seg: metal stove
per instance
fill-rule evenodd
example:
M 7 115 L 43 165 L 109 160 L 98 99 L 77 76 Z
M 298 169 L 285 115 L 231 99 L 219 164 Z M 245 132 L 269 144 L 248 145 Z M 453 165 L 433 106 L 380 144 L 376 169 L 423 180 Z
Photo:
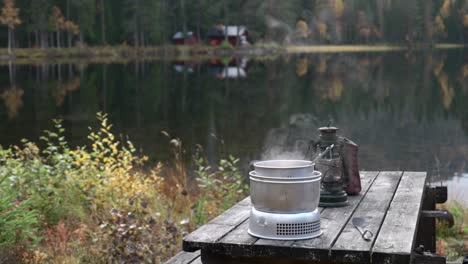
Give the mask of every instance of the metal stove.
M 250 214 L 250 219 L 248 232 L 253 236 L 261 238 L 276 240 L 292 240 L 309 239 L 317 237 L 322 234 L 320 226 L 320 213 L 318 210 L 318 205 L 320 197 L 320 189 L 321 173 L 314 170 L 314 163 L 310 161 L 290 160 L 279 160 L 275 161 L 268 161 L 258 162 L 254 164 L 255 170 L 250 173 L 252 208 Z
M 248 232 L 253 236 L 261 238 L 276 240 L 295 240 L 315 238 L 322 234 L 320 226 L 320 214 L 317 208 L 312 212 L 296 213 L 290 214 L 268 213 L 259 211 L 252 207 L 250 215 L 250 220 Z

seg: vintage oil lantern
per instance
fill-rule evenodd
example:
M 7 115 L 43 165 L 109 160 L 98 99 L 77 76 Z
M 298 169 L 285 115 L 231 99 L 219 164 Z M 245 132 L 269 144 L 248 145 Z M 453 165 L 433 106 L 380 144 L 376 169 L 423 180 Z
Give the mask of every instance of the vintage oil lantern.
M 358 194 L 361 190 L 358 159 L 357 157 L 358 151 L 358 146 L 351 141 L 343 137 L 339 137 L 337 133 L 339 129 L 335 127 L 328 126 L 319 128 L 320 136 L 318 140 L 313 143 L 315 147 L 315 152 L 322 153 L 330 146 L 334 146 L 330 151 L 316 162 L 316 169 L 322 173 L 322 177 L 320 201 L 320 206 L 325 207 L 340 207 L 348 205 L 348 194 L 353 195 Z

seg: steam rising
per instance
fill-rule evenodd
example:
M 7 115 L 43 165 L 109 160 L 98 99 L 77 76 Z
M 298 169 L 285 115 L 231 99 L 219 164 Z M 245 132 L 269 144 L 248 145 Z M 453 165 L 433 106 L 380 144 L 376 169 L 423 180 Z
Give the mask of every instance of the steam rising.
M 313 150 L 309 153 L 308 157 L 304 157 L 311 141 L 316 133 L 317 123 L 316 119 L 311 114 L 298 114 L 291 116 L 288 127 L 272 129 L 268 134 L 264 144 L 264 149 L 261 156 L 261 160 L 297 160 L 310 159 Z

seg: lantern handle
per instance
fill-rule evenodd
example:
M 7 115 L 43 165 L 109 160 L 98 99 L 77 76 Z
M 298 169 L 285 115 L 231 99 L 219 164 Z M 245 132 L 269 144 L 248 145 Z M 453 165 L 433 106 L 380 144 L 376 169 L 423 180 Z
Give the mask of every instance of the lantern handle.
M 336 146 L 333 144 L 331 145 L 324 150 L 326 151 L 324 151 L 315 158 L 312 162 L 315 163 L 316 161 L 324 156 Z

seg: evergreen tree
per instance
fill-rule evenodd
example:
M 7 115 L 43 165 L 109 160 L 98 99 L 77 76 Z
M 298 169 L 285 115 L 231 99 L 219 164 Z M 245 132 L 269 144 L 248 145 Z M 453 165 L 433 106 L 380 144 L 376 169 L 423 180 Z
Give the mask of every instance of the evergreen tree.
M 49 35 L 50 31 L 53 27 L 50 22 L 50 14 L 52 14 L 52 6 L 51 1 L 47 0 L 30 0 L 29 4 L 28 13 L 29 21 L 28 28 L 29 26 L 29 31 L 34 33 L 36 45 L 42 48 L 49 48 Z
M 96 0 L 69 0 L 72 11 L 69 20 L 72 21 L 76 21 L 77 25 L 78 25 L 80 30 L 79 35 L 80 42 L 84 43 L 85 41 L 96 42 L 97 30 L 96 32 L 97 9 L 97 5 Z

